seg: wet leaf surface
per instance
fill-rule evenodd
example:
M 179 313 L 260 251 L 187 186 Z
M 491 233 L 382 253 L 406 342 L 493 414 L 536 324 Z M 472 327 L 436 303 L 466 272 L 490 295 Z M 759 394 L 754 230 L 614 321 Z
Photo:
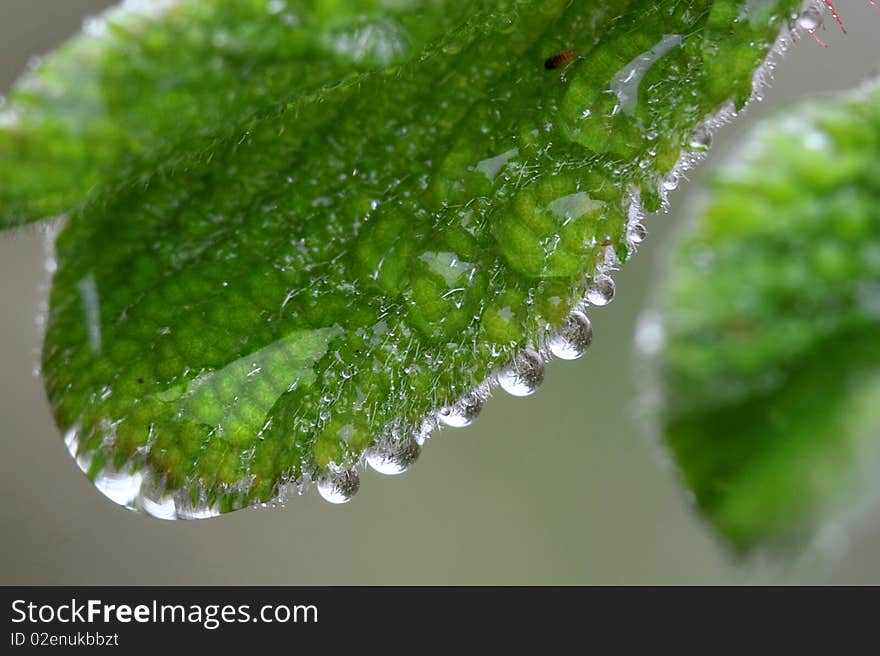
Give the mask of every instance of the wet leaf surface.
M 70 209 L 70 216 L 60 233 L 43 359 L 47 392 L 73 455 L 102 491 L 121 503 L 164 517 L 203 517 L 270 500 L 313 479 L 326 499 L 345 502 L 357 488 L 357 466 L 366 459 L 381 470 L 406 469 L 438 422 L 460 426 L 473 420 L 496 372 L 503 388 L 522 396 L 535 391 L 550 353 L 569 359 L 582 353 L 592 338 L 589 322 L 571 311 L 610 302 L 615 290 L 609 275 L 643 237 L 642 212 L 657 210 L 682 169 L 706 148 L 705 134 L 719 111 L 728 115 L 749 100 L 755 75 L 798 3 L 792 0 L 747 4 L 729 0 L 572 3 L 568 0 L 283 2 L 168 2 L 148 16 L 121 13 L 52 56 L 13 92 L 0 133 L 0 214 L 9 225 Z

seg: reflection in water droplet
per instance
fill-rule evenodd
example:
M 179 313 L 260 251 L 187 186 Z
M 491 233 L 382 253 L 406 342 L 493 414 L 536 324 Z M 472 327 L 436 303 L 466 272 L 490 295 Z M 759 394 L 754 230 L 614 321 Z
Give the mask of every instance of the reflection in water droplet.
M 371 468 L 381 474 L 388 475 L 398 475 L 404 473 L 418 458 L 421 452 L 421 447 L 413 434 L 401 442 L 375 445 L 367 451 L 366 459 Z
M 139 501 L 140 507 L 148 514 L 158 519 L 173 520 L 177 519 L 177 514 L 174 497 L 164 494 L 164 487 L 157 482 L 153 476 L 147 473 L 144 477 L 141 487 Z
M 189 492 L 184 490 L 177 495 L 175 501 L 175 507 L 178 519 L 193 520 L 207 519 L 221 515 L 219 505 L 208 505 L 206 501 L 201 498 L 197 503 L 193 503 L 190 497 Z
M 592 327 L 589 318 L 583 313 L 579 311 L 573 311 L 560 329 L 550 340 L 548 345 L 550 350 L 555 357 L 566 360 L 574 360 L 583 356 L 590 346 L 592 339 Z
M 627 230 L 627 235 L 628 239 L 631 244 L 641 244 L 647 237 L 647 231 L 643 224 L 639 223 L 634 223 L 629 226 Z
M 526 349 L 515 357 L 512 362 L 497 374 L 497 379 L 501 388 L 513 396 L 520 397 L 528 396 L 534 393 L 544 380 L 544 364 L 540 355 L 532 349 Z
M 142 497 L 141 502 L 141 506 L 146 513 L 157 519 L 171 520 L 175 520 L 177 517 L 174 501 L 172 497 L 166 497 L 155 500 Z
M 469 393 L 464 396 L 453 405 L 442 408 L 438 413 L 438 418 L 440 422 L 449 427 L 458 428 L 462 428 L 470 425 L 478 416 L 482 409 L 483 403 L 483 399 L 474 393 Z
M 591 304 L 595 306 L 604 306 L 609 304 L 614 298 L 616 288 L 613 279 L 609 276 L 605 274 L 599 274 L 595 276 L 586 296 L 586 300 Z
M 133 472 L 126 466 L 120 472 L 115 472 L 105 469 L 95 478 L 94 485 L 99 491 L 115 503 L 124 506 L 131 506 L 140 493 L 142 483 L 144 476 L 143 472 Z
M 349 502 L 358 491 L 360 484 L 359 475 L 356 469 L 347 470 L 346 469 L 328 471 L 323 473 L 318 480 L 317 485 L 317 489 L 321 497 L 328 502 L 335 504 L 344 504 Z
M 798 27 L 812 33 L 822 26 L 824 18 L 822 10 L 815 6 L 811 6 L 804 10 L 798 17 L 796 22 Z
M 65 434 L 63 440 L 66 447 L 70 453 L 71 457 L 76 458 L 77 454 L 79 438 L 79 427 L 74 424 Z

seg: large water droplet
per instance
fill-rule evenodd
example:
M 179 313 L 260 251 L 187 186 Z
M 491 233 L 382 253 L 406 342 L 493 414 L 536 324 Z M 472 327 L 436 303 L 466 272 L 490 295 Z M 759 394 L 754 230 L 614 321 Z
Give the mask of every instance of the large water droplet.
M 335 504 L 341 504 L 348 503 L 358 491 L 360 484 L 359 475 L 356 469 L 338 469 L 324 472 L 319 478 L 317 484 L 317 489 L 321 497 L 328 502 Z
M 132 505 L 140 493 L 144 475 L 143 471 L 133 472 L 128 466 L 117 472 L 106 468 L 97 475 L 94 481 L 95 487 L 109 499 L 120 505 L 128 507 Z
M 220 515 L 220 509 L 218 504 L 209 505 L 206 500 L 201 498 L 194 503 L 188 490 L 184 490 L 176 496 L 175 505 L 178 519 L 195 520 L 212 518 Z
M 366 459 L 371 468 L 381 474 L 388 475 L 398 475 L 404 473 L 419 458 L 421 447 L 413 434 L 401 442 L 374 445 L 367 452 Z
M 544 364 L 540 355 L 532 349 L 526 349 L 515 357 L 512 362 L 497 374 L 497 379 L 502 389 L 513 396 L 520 397 L 528 396 L 534 393 L 544 380 Z
M 173 520 L 177 519 L 177 514 L 175 502 L 173 496 L 164 494 L 164 485 L 160 483 L 148 472 L 144 477 L 141 487 L 139 499 L 139 505 L 146 513 L 158 519 Z
M 574 360 L 583 356 L 590 346 L 592 339 L 592 327 L 589 318 L 583 313 L 579 311 L 573 311 L 560 329 L 549 341 L 549 349 L 555 357 L 566 360 Z
M 642 223 L 634 223 L 629 226 L 627 230 L 627 235 L 628 239 L 631 244 L 641 244 L 647 237 L 647 230 Z
M 614 281 L 611 277 L 605 274 L 599 274 L 594 277 L 593 281 L 586 294 L 586 300 L 591 304 L 595 306 L 605 306 L 612 302 L 614 298 L 616 289 Z
M 482 410 L 483 400 L 476 393 L 468 393 L 451 406 L 447 406 L 441 409 L 438 413 L 438 418 L 440 422 L 449 427 L 458 428 L 462 428 L 470 425 L 478 416 Z
M 812 33 L 822 26 L 824 18 L 822 10 L 815 6 L 811 6 L 804 10 L 798 17 L 796 21 L 798 27 Z

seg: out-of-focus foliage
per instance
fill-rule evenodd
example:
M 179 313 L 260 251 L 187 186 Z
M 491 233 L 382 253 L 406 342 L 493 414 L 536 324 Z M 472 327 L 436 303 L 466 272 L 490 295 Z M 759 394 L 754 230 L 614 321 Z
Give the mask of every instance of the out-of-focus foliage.
M 658 295 L 668 342 L 659 357 L 667 403 L 663 419 L 668 441 L 686 482 L 711 522 L 742 551 L 764 544 L 797 544 L 813 535 L 831 509 L 838 515 L 859 502 L 859 494 L 877 475 L 880 464 L 880 120 L 880 93 L 875 85 L 849 95 L 810 102 L 786 110 L 756 127 L 725 166 L 712 176 L 705 202 L 696 209 L 693 226 L 678 246 Z

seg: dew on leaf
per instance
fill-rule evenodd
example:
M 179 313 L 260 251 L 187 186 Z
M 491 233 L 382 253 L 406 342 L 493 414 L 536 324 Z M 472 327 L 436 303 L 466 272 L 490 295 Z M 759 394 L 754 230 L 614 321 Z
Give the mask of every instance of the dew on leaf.
M 592 341 L 593 332 L 591 322 L 585 314 L 579 311 L 573 311 L 568 317 L 563 325 L 548 341 L 548 348 L 555 357 L 565 360 L 573 360 L 578 359 L 586 353 Z
M 587 325 L 572 308 L 609 303 L 615 290 L 609 275 L 645 236 L 643 205 L 661 207 L 667 190 L 660 183 L 695 154 L 683 152 L 696 125 L 715 124 L 718 108 L 738 108 L 752 95 L 753 76 L 797 2 L 774 0 L 759 12 L 779 22 L 741 20 L 728 30 L 706 29 L 711 16 L 694 0 L 659 0 L 653 3 L 571 3 L 566 0 L 502 3 L 483 13 L 467 0 L 329 3 L 263 0 L 239 3 L 185 2 L 165 14 L 79 38 L 44 62 L 7 105 L 31 130 L 24 140 L 0 130 L 0 221 L 9 226 L 70 210 L 71 219 L 54 241 L 58 255 L 43 360 L 46 389 L 62 430 L 77 422 L 88 430 L 73 452 L 80 465 L 118 500 L 131 496 L 105 463 L 130 462 L 163 482 L 126 504 L 164 517 L 210 517 L 217 498 L 223 511 L 270 502 L 282 487 L 320 481 L 321 496 L 348 500 L 358 474 L 325 468 L 327 462 L 401 468 L 400 454 L 380 453 L 387 425 L 464 426 L 473 421 L 494 381 L 515 396 L 531 395 L 543 379 L 543 361 L 531 343 L 561 358 L 579 356 L 588 342 Z M 578 63 L 567 68 L 564 83 L 541 67 L 542 58 L 563 48 L 577 49 Z M 133 142 L 145 152 L 130 162 Z M 556 336 L 543 331 L 565 323 Z
M 151 516 L 158 519 L 169 520 L 174 520 L 178 518 L 175 501 L 172 495 L 165 493 L 163 484 L 160 484 L 152 474 L 146 474 L 143 479 L 139 496 L 136 500 L 138 507 Z
M 614 299 L 616 288 L 613 278 L 607 274 L 601 273 L 595 276 L 586 294 L 586 300 L 592 305 L 600 307 L 610 304 Z
M 643 224 L 639 222 L 637 222 L 628 226 L 627 231 L 627 235 L 628 241 L 632 244 L 641 244 L 646 239 L 648 234 L 647 230 Z
M 663 179 L 662 185 L 663 189 L 667 191 L 673 191 L 677 189 L 679 185 L 679 176 L 674 173 Z
M 812 33 L 821 27 L 823 23 L 823 15 L 822 10 L 815 6 L 810 6 L 800 13 L 796 21 L 798 27 L 804 30 Z
M 326 501 L 333 504 L 344 504 L 349 502 L 359 490 L 360 482 L 358 471 L 354 469 L 342 469 L 334 467 L 322 473 L 317 480 L 317 490 L 321 497 Z
M 181 492 L 176 495 L 175 500 L 175 508 L 178 519 L 187 520 L 194 520 L 209 519 L 217 516 L 221 514 L 221 510 L 217 504 L 208 504 L 204 499 L 200 499 L 194 502 L 188 497 L 188 492 Z
M 415 436 L 410 432 L 407 437 L 401 441 L 381 442 L 369 448 L 366 452 L 366 463 L 377 472 L 384 475 L 398 475 L 406 472 L 418 458 L 422 448 Z
M 144 476 L 142 471 L 132 472 L 129 465 L 117 472 L 109 468 L 104 469 L 95 477 L 94 484 L 97 489 L 108 498 L 118 504 L 127 507 L 132 505 L 139 496 Z
M 442 408 L 438 411 L 437 416 L 438 420 L 446 426 L 454 428 L 461 428 L 466 427 L 472 424 L 481 412 L 483 405 L 483 400 L 477 393 L 468 393 L 451 405 Z
M 501 388 L 510 395 L 518 397 L 525 397 L 534 394 L 543 382 L 545 373 L 544 361 L 538 353 L 532 349 L 526 349 L 514 357 L 512 361 L 497 374 L 497 379 Z

